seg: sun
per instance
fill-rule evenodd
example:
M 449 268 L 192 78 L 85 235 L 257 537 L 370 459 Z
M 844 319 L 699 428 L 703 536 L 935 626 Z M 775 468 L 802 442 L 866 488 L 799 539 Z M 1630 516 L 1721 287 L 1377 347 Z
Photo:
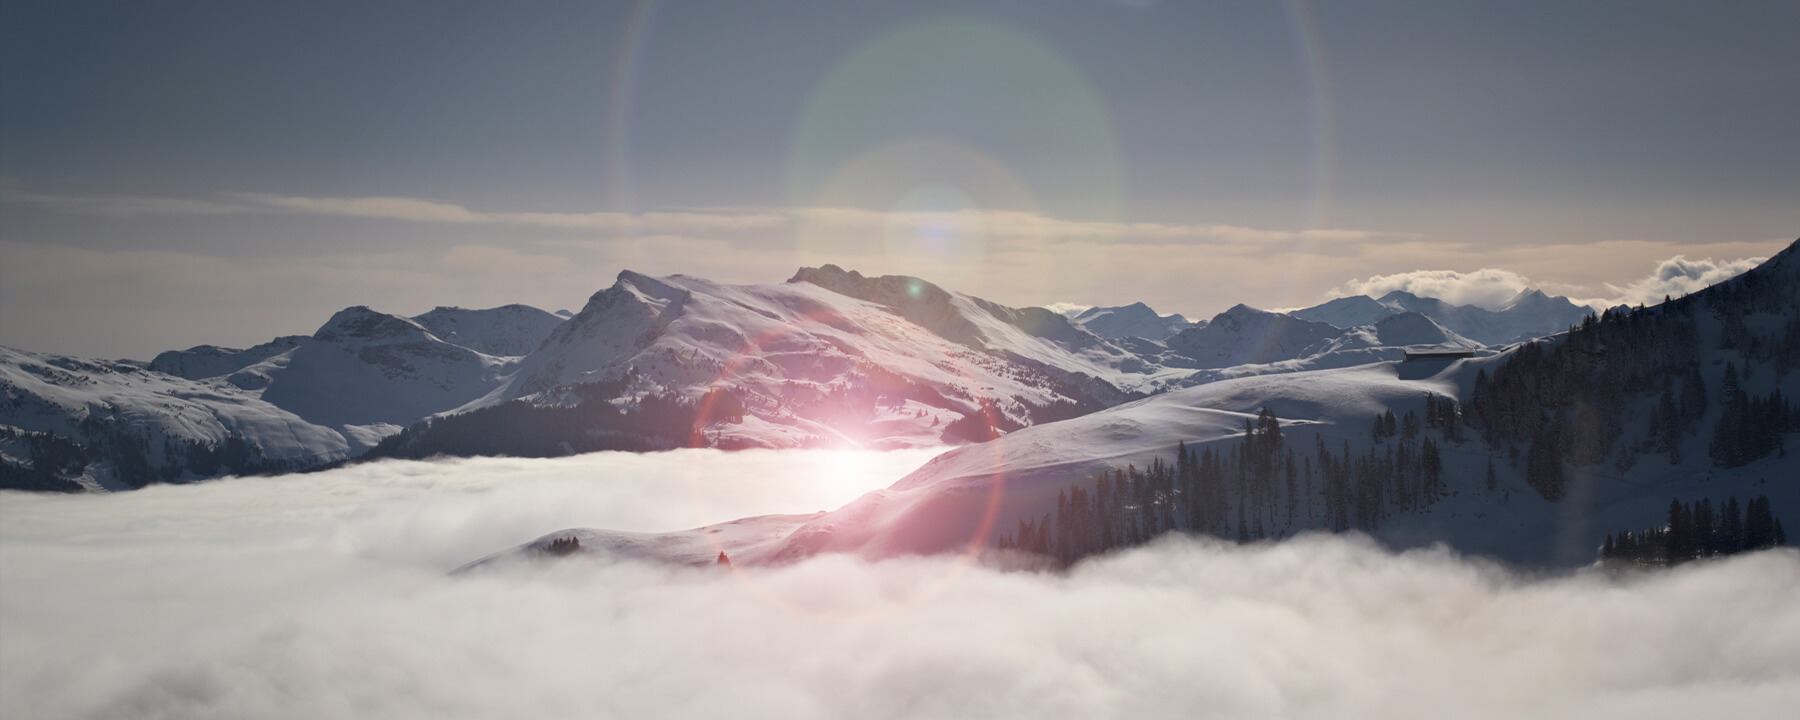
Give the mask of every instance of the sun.
M 868 451 L 846 449 L 825 451 L 825 455 L 813 471 L 816 485 L 822 490 L 848 485 L 857 485 L 872 472 Z

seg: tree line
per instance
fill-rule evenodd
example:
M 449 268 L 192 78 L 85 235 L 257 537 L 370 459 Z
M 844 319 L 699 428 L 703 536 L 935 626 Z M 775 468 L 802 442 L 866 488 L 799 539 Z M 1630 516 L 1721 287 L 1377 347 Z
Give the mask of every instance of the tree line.
M 1733 555 L 1787 544 L 1784 526 L 1773 512 L 1767 495 L 1758 495 L 1741 510 L 1737 497 L 1731 497 L 1717 509 L 1708 497 L 1691 504 L 1671 499 L 1665 526 L 1608 534 L 1601 549 L 1601 560 L 1609 565 L 1672 566 L 1695 560 Z
M 1565 494 L 1564 463 L 1579 468 L 1612 459 L 1620 473 L 1630 468 L 1639 453 L 1663 454 L 1670 464 L 1682 464 L 1682 440 L 1701 433 L 1701 421 L 1715 403 L 1721 411 L 1707 444 L 1709 459 L 1716 467 L 1737 467 L 1783 452 L 1782 435 L 1800 430 L 1800 411 L 1777 389 L 1759 396 L 1746 392 L 1742 384 L 1754 370 L 1782 378 L 1800 366 L 1800 289 L 1792 277 L 1754 270 L 1730 282 L 1652 308 L 1616 309 L 1589 317 L 1556 341 L 1534 341 L 1520 346 L 1491 374 L 1479 370 L 1467 407 L 1469 422 L 1492 447 L 1526 447 L 1528 482 L 1548 500 Z M 1718 324 L 1717 348 L 1734 352 L 1743 363 L 1727 362 L 1715 397 L 1702 377 L 1703 317 L 1710 315 Z M 1782 325 L 1754 332 L 1742 317 L 1756 312 L 1788 316 Z M 1642 437 L 1625 437 L 1631 409 L 1647 407 L 1649 423 Z
M 999 549 L 1038 553 L 1067 565 L 1087 556 L 1142 544 L 1166 532 L 1190 532 L 1243 541 L 1282 537 L 1300 528 L 1323 526 L 1335 531 L 1372 530 L 1397 513 L 1421 511 L 1444 497 L 1442 450 L 1427 429 L 1454 436 L 1461 423 L 1460 410 L 1453 399 L 1430 397 L 1425 421 L 1412 412 L 1397 418 L 1391 411 L 1373 418 L 1370 435 L 1377 440 L 1363 455 L 1353 454 L 1347 441 L 1335 452 L 1318 437 L 1311 452 L 1298 452 L 1287 440 L 1273 411 L 1264 406 L 1254 420 L 1247 419 L 1240 440 L 1221 448 L 1203 447 L 1197 451 L 1180 442 L 1172 459 L 1157 457 L 1143 470 L 1133 465 L 1102 472 L 1091 484 L 1072 484 L 1058 493 L 1056 510 L 1025 521 L 996 538 Z

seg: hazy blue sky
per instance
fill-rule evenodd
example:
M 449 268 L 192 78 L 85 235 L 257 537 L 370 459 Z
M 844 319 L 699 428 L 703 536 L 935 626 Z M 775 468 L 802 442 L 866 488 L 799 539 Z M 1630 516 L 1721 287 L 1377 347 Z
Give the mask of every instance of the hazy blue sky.
M 623 268 L 745 282 L 781 282 L 798 266 L 831 262 L 872 274 L 909 273 L 1008 304 L 1149 302 L 1160 309 L 1206 316 L 1240 301 L 1271 308 L 1310 304 L 1339 291 L 1418 286 L 1420 269 L 1452 295 L 1471 282 L 1508 290 L 1529 281 L 1578 298 L 1633 300 L 1776 251 L 1800 233 L 1800 2 L 1054 2 L 106 3 L 9 1 L 0 6 L 0 343 L 38 351 L 138 357 L 202 342 L 240 345 L 312 329 L 346 304 L 414 315 L 437 305 L 490 306 L 514 301 L 574 310 Z

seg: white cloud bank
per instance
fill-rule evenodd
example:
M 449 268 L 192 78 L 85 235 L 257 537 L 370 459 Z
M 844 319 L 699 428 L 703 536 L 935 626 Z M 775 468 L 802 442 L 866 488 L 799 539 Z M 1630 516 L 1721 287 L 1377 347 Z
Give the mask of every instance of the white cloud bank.
M 1582 297 L 1595 289 L 1535 282 L 1524 275 L 1503 269 L 1484 268 L 1468 273 L 1449 270 L 1424 270 L 1375 276 L 1349 282 L 1327 294 L 1333 297 L 1360 294 L 1378 298 L 1396 290 L 1455 303 L 1496 309 L 1525 289 L 1537 288 L 1553 294 L 1568 294 L 1574 302 L 1599 309 L 1625 305 L 1656 305 L 1666 296 L 1677 298 L 1737 276 L 1765 261 L 1765 257 L 1724 260 L 1705 259 L 1691 260 L 1680 254 L 1660 262 L 1648 276 L 1624 285 L 1604 284 L 1609 297 Z
M 1341 295 L 1361 294 L 1378 298 L 1394 291 L 1404 291 L 1418 296 L 1435 298 L 1458 304 L 1495 308 L 1518 294 L 1522 290 L 1536 285 L 1528 278 L 1507 270 L 1485 268 L 1468 273 L 1448 270 L 1422 270 L 1378 276 L 1348 282 L 1342 287 Z
M 442 572 L 457 563 L 568 525 L 681 526 L 693 518 L 692 497 L 718 498 L 716 512 L 808 508 L 824 498 L 793 470 L 817 467 L 832 479 L 861 465 L 870 472 L 838 489 L 884 484 L 926 455 L 719 454 L 700 451 L 638 456 L 609 454 L 554 461 L 488 460 L 375 464 L 315 475 L 228 481 L 93 497 L 0 497 L 0 715 L 14 717 L 162 718 L 839 717 L 1774 717 L 1800 704 L 1800 553 L 1765 553 L 1622 580 L 1590 575 L 1532 580 L 1436 551 L 1392 555 L 1355 540 L 1315 536 L 1279 545 L 1241 548 L 1177 539 L 1084 565 L 1067 575 L 992 571 L 934 557 L 871 563 L 831 555 L 786 568 L 727 572 L 574 561 L 452 578 Z
M 1619 295 L 1619 302 L 1634 305 L 1639 304 L 1652 305 L 1661 302 L 1666 297 L 1677 298 L 1729 279 L 1757 266 L 1768 258 L 1759 257 L 1730 260 L 1716 260 L 1709 258 L 1691 261 L 1681 254 L 1660 262 L 1651 275 L 1624 286 L 1607 285 L 1610 290 Z

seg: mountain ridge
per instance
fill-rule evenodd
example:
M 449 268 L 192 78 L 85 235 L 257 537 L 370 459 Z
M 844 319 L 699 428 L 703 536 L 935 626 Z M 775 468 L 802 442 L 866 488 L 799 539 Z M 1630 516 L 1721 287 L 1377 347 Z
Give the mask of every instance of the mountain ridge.
M 232 457 L 263 457 L 290 469 L 362 456 L 417 456 L 425 452 L 533 455 L 700 444 L 727 447 L 857 446 L 898 447 L 978 441 L 1173 390 L 1236 377 L 1297 372 L 1399 360 L 1407 346 L 1450 347 L 1493 353 L 1427 313 L 1350 298 L 1329 302 L 1382 308 L 1378 318 L 1347 328 L 1239 305 L 1164 338 L 1104 337 L 1075 319 L 1040 307 L 1014 308 L 905 276 L 868 276 L 833 265 L 801 268 L 783 284 L 731 285 L 680 274 L 659 278 L 626 269 L 568 317 L 518 305 L 481 310 L 441 307 L 409 319 L 358 305 L 336 313 L 309 336 L 290 336 L 242 350 L 201 346 L 130 365 L 157 375 L 128 377 L 185 398 L 197 409 L 230 417 L 248 407 L 278 423 L 245 423 L 238 430 L 164 432 L 160 420 L 112 427 L 140 444 L 173 443 L 123 464 L 80 429 L 80 388 L 59 387 L 26 369 L 46 363 L 17 352 L 7 357 L 20 371 L 3 389 L 12 404 L 0 408 L 0 425 L 32 433 L 51 426 L 92 461 L 46 470 L 40 450 L 14 448 L 0 463 L 49 476 L 91 475 L 89 483 L 115 487 L 189 479 L 264 465 L 183 460 L 239 443 Z M 153 394 L 119 391 L 114 395 L 134 408 L 130 417 L 159 417 Z M 21 402 L 67 415 L 50 424 L 9 416 Z M 541 428 L 552 443 L 505 430 L 505 423 Z M 1141 318 L 1171 319 L 1139 303 L 1123 307 Z M 313 438 L 309 452 L 292 451 L 293 437 Z M 1521 293 L 1517 307 L 1548 296 Z M 1418 303 L 1440 313 L 1446 304 Z

